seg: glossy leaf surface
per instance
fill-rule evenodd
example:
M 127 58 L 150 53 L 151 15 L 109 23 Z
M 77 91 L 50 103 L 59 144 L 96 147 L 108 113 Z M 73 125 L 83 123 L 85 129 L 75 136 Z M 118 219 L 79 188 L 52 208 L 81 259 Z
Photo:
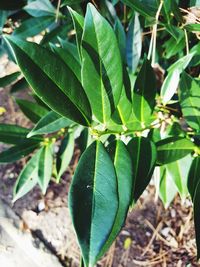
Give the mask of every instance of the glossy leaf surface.
M 135 82 L 133 96 L 133 107 L 134 113 L 137 118 L 141 123 L 145 124 L 145 122 L 151 115 L 153 111 L 155 105 L 156 87 L 155 75 L 150 63 L 146 58 L 145 60 Z
M 199 106 L 200 100 L 200 96 L 199 83 L 196 82 L 192 77 L 185 73 L 183 73 L 181 78 L 179 94 L 181 108 L 182 108 L 183 115 L 190 127 L 194 129 L 199 131 L 200 129 L 200 110 Z
M 14 197 L 13 202 L 20 198 L 30 191 L 36 184 L 38 180 L 38 162 L 40 153 L 40 149 L 27 163 L 21 172 L 16 182 L 14 190 Z
M 65 116 L 79 123 L 87 126 L 91 120 L 91 112 L 88 100 L 81 85 L 75 76 L 62 60 L 57 57 L 50 51 L 36 44 L 22 41 L 16 38 L 10 37 L 6 37 L 6 39 L 9 43 L 14 51 L 18 64 L 28 82 L 37 95 L 50 107 L 55 111 L 63 116 Z
M 52 148 L 52 144 L 48 144 L 41 149 L 38 161 L 38 182 L 42 191 L 43 194 L 45 194 L 47 189 L 47 187 L 51 178 L 52 173 L 53 159 Z
M 28 141 L 26 137 L 29 132 L 29 129 L 17 125 L 7 124 L 0 124 L 0 142 L 6 143 L 9 144 L 19 144 L 23 142 L 38 142 L 42 141 L 42 138 L 38 137 L 36 138 L 32 138 L 29 140 Z
M 167 138 L 157 142 L 156 144 L 157 148 L 157 163 L 162 165 L 163 164 L 167 164 L 180 159 L 184 157 L 194 151 L 195 146 L 194 143 L 190 141 L 190 140 L 183 137 L 170 137 L 168 138 Z
M 142 137 L 135 137 L 128 143 L 128 147 L 131 157 L 132 162 L 133 178 L 133 200 L 135 204 L 136 202 L 145 189 L 149 183 L 155 166 L 157 154 L 156 152 L 156 148 L 153 142 L 152 143 L 149 139 Z
M 62 141 L 60 148 L 57 155 L 56 166 L 56 167 L 57 172 L 56 179 L 58 183 L 62 175 L 67 169 L 71 160 L 73 155 L 74 149 L 75 144 L 74 139 L 73 133 L 68 133 Z
M 50 111 L 48 114 L 41 118 L 32 130 L 32 131 L 28 133 L 27 137 L 29 138 L 33 136 L 43 134 L 47 134 L 55 132 L 70 125 L 73 122 L 64 117 L 62 117 L 58 114 L 53 111 Z
M 114 32 L 110 25 L 98 12 L 92 4 L 88 4 L 87 9 L 82 40 L 82 82 L 90 102 L 93 113 L 99 121 L 105 123 L 109 120 L 117 105 L 121 94 L 122 86 L 122 68 L 121 57 L 116 37 Z
M 72 218 L 81 249 L 84 261 L 86 267 L 90 266 L 94 266 L 106 241 L 110 234 L 113 226 L 118 209 L 118 197 L 117 180 L 113 163 L 110 157 L 104 147 L 99 141 L 94 141 L 82 155 L 74 175 L 69 194 L 69 204 Z

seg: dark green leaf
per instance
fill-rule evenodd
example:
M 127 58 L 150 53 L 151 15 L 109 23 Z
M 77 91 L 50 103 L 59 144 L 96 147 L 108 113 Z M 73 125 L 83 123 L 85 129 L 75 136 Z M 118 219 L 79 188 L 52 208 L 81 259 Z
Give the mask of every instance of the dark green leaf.
M 53 23 L 55 19 L 53 17 L 45 16 L 46 17 L 32 18 L 28 19 L 24 21 L 23 22 L 21 26 L 14 31 L 13 35 L 18 37 L 22 39 L 22 38 L 26 39 L 28 37 L 32 37 L 40 33 L 47 28 Z
M 32 122 L 37 123 L 43 116 L 47 115 L 48 111 L 49 110 L 47 110 L 36 103 L 21 99 L 16 99 L 16 101 L 22 111 Z
M 123 2 L 129 6 L 134 10 L 141 14 L 142 16 L 147 17 L 155 17 L 158 7 L 157 2 L 154 0 L 153 1 L 145 0 L 146 1 L 137 0 L 131 1 L 133 0 L 122 0 L 122 2 Z
M 60 41 L 62 46 L 62 48 L 59 48 L 55 45 L 51 45 L 51 47 L 60 57 L 71 70 L 76 76 L 79 81 L 81 82 L 81 66 L 78 52 L 77 47 L 73 44 L 67 41 Z
M 14 162 L 26 156 L 35 150 L 39 145 L 39 143 L 29 143 L 25 142 L 25 143 L 20 144 L 10 148 L 0 153 L 0 163 L 3 163 Z
M 62 117 L 58 114 L 53 111 L 50 111 L 48 114 L 41 118 L 32 130 L 27 136 L 29 138 L 35 135 L 46 134 L 52 133 L 55 132 L 72 124 L 72 121 L 71 121 L 66 118 Z
M 133 200 L 135 204 L 136 202 L 145 189 L 149 183 L 155 166 L 157 154 L 156 152 L 156 148 L 153 142 L 152 143 L 149 139 L 142 137 L 134 137 L 128 144 L 128 148 L 131 156 L 133 172 Z
M 9 85 L 15 81 L 19 76 L 21 74 L 20 72 L 16 72 L 11 74 L 0 78 L 0 87 L 4 87 Z
M 167 164 L 173 162 L 182 158 L 194 151 L 195 145 L 190 140 L 183 137 L 170 137 L 168 138 L 167 138 L 157 142 L 156 144 L 157 148 L 157 163 L 162 165 L 163 164 Z
M 38 180 L 38 164 L 39 156 L 41 151 L 39 150 L 29 161 L 25 166 L 21 172 L 16 182 L 14 190 L 14 197 L 13 202 L 14 202 L 25 195 L 26 194 L 35 186 Z
M 133 99 L 133 107 L 134 113 L 137 119 L 144 125 L 145 125 L 145 121 L 151 116 L 155 105 L 156 88 L 156 84 L 155 75 L 150 63 L 146 58 L 139 73 L 136 80 L 134 88 Z
M 116 141 L 111 143 L 108 148 L 108 151 L 113 161 L 115 168 L 117 179 L 118 191 L 119 205 L 118 210 L 112 230 L 108 239 L 102 251 L 101 250 L 101 255 L 102 255 L 106 252 L 113 242 L 119 233 L 125 222 L 125 221 L 130 204 L 132 200 L 132 163 L 129 152 L 123 142 L 119 140 Z
M 100 141 L 94 141 L 82 155 L 74 175 L 69 195 L 69 205 L 74 226 L 77 234 L 83 257 L 85 266 L 89 266 L 93 267 L 97 261 L 101 252 L 101 251 L 105 244 L 107 239 L 111 233 L 118 209 L 118 197 L 117 180 L 113 163 L 111 159 Z
M 82 82 L 89 99 L 93 113 L 99 121 L 105 123 L 109 120 L 117 105 L 121 94 L 122 86 L 122 68 L 121 57 L 115 33 L 109 24 L 96 10 L 92 4 L 88 4 L 85 20 L 82 44 L 82 56 L 83 60 L 82 67 Z
M 116 35 L 120 50 L 121 54 L 122 61 L 125 62 L 126 60 L 126 36 L 124 28 L 119 18 L 117 17 L 115 22 L 114 29 Z
M 179 95 L 180 103 L 184 118 L 186 119 L 186 121 L 189 125 L 191 127 L 196 130 L 200 131 L 200 105 L 199 107 L 200 99 L 200 94 L 199 85 L 191 76 L 184 72 L 182 75 L 180 85 Z
M 21 127 L 21 126 L 9 124 L 0 124 L 0 142 L 6 143 L 9 144 L 19 144 L 23 142 L 41 142 L 42 140 L 43 139 L 39 137 L 35 138 L 31 138 L 29 141 L 26 137 L 29 132 L 29 129 Z
M 188 177 L 188 182 L 187 184 L 189 193 L 190 193 L 192 200 L 194 199 L 195 191 L 199 183 L 200 179 L 200 156 L 196 157 L 195 157 L 192 162 L 189 172 Z
M 75 76 L 62 60 L 50 51 L 36 44 L 22 41 L 16 38 L 10 37 L 6 37 L 6 38 L 14 51 L 19 65 L 25 77 L 37 95 L 49 106 L 56 112 L 73 120 L 81 124 L 88 126 L 91 120 L 91 112 L 88 100 L 81 85 Z
M 50 180 L 51 179 L 53 163 L 53 149 L 52 144 L 48 144 L 41 149 L 38 162 L 38 182 L 43 194 L 45 194 Z
M 23 78 L 21 79 L 14 84 L 11 88 L 10 92 L 13 93 L 15 93 L 21 90 L 27 89 L 29 86 L 26 80 L 24 79 L 26 78 Z

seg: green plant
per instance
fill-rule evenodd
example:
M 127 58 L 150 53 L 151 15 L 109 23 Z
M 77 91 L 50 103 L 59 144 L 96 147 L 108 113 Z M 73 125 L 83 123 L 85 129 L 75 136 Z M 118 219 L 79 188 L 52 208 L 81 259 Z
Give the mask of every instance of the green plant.
M 103 17 L 93 4 L 88 3 L 85 18 L 83 11 L 86 3 L 77 2 L 73 7 L 80 12 L 65 6 L 73 1 L 63 1 L 60 12 L 47 0 L 42 1 L 30 1 L 24 9 L 35 18 L 46 21 L 47 17 L 54 22 L 56 17 L 62 25 L 56 26 L 46 34 L 39 45 L 22 39 L 40 33 L 42 28 L 27 34 L 25 24 L 31 25 L 32 18 L 26 19 L 19 28 L 15 30 L 11 36 L 3 35 L 8 46 L 3 45 L 19 66 L 22 74 L 32 89 L 37 102 L 18 99 L 17 103 L 26 116 L 35 124 L 34 129 L 27 129 L 17 126 L 0 124 L 0 141 L 15 145 L 0 154 L 0 163 L 14 161 L 36 150 L 34 155 L 23 169 L 16 183 L 14 191 L 14 201 L 28 192 L 38 182 L 44 194 L 53 173 L 57 183 L 68 166 L 73 153 L 74 140 L 78 137 L 82 154 L 73 178 L 69 195 L 69 204 L 73 222 L 81 249 L 84 266 L 94 266 L 98 260 L 108 249 L 120 231 L 125 221 L 129 207 L 134 205 L 149 183 L 154 172 L 158 193 L 165 206 L 169 205 L 178 191 L 183 201 L 190 192 L 194 205 L 194 216 L 198 254 L 200 250 L 200 236 L 198 227 L 200 206 L 199 177 L 200 160 L 199 135 L 200 122 L 199 91 L 199 55 L 200 47 L 198 42 L 199 20 L 197 16 L 192 23 L 188 23 L 188 17 L 183 15 L 190 6 L 199 6 L 199 1 L 191 1 L 190 5 L 176 1 L 102 1 L 99 7 Z M 19 73 L 2 78 L 3 85 L 14 81 Z M 76 34 L 76 42 L 70 27 L 66 27 L 70 13 Z M 69 40 L 64 39 L 63 34 L 56 30 L 61 26 L 69 33 Z M 56 156 L 53 148 L 55 143 L 60 143 L 60 149 Z M 165 78 L 161 65 L 168 70 Z M 45 22 L 44 29 L 50 24 Z M 151 29 L 150 34 L 144 29 Z M 185 122 L 180 124 L 180 117 Z

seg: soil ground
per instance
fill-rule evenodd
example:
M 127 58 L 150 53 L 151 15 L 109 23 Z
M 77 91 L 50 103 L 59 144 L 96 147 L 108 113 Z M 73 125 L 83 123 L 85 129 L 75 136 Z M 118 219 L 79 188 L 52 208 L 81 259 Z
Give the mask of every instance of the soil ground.
M 179 196 L 177 196 L 170 207 L 165 210 L 160 200 L 155 200 L 155 190 L 153 185 L 150 185 L 139 200 L 136 206 L 129 214 L 125 225 L 115 243 L 104 258 L 99 262 L 98 266 L 117 267 L 137 267 L 141 266 L 170 267 L 200 266 L 196 261 L 196 250 L 193 221 L 192 206 L 190 199 L 186 199 L 185 203 L 181 203 Z M 21 226 L 21 230 L 26 231 L 30 231 L 33 235 L 41 239 L 48 248 L 57 256 L 64 266 L 74 267 L 79 265 L 79 259 L 80 255 L 76 240 L 69 215 L 67 203 L 67 198 L 70 181 L 79 156 L 79 152 L 77 148 L 70 166 L 59 184 L 51 182 L 46 195 L 42 196 L 40 189 L 36 187 L 28 194 L 13 205 L 12 202 L 12 194 L 13 186 L 20 171 L 27 159 L 24 159 L 14 164 L 0 165 L 0 198 L 7 203 L 22 220 Z M 9 97 L 9 88 L 0 89 L 0 106 L 6 107 L 6 113 L 0 116 L 0 123 L 11 123 L 26 126 L 30 126 L 30 124 L 16 106 L 13 98 Z M 4 145 L 0 144 L 0 152 L 4 149 Z M 9 67 L 11 73 L 15 67 Z M 19 93 L 26 97 L 26 93 Z

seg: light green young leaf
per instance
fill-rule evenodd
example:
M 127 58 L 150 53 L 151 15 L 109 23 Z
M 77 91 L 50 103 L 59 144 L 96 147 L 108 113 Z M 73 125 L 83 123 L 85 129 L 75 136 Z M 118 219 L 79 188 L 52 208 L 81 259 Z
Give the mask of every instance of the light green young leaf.
M 73 155 L 75 142 L 74 141 L 74 137 L 73 133 L 68 133 L 62 141 L 60 148 L 57 155 L 56 166 L 57 173 L 56 178 L 56 179 L 58 183 L 62 175 L 67 169 L 71 160 Z
M 187 182 L 189 170 L 191 165 L 192 159 L 191 155 L 190 154 L 185 157 L 179 160 L 178 160 L 166 165 L 166 167 L 168 174 L 174 182 L 182 199 L 183 199 L 184 201 L 188 194 L 187 186 Z
M 160 179 L 159 192 L 159 196 L 163 203 L 165 207 L 165 209 L 167 209 L 173 200 L 175 196 L 177 193 L 177 189 L 175 184 L 173 180 L 169 174 L 165 166 L 161 166 L 160 169 Z
M 39 150 L 27 163 L 21 172 L 15 184 L 14 191 L 14 197 L 13 202 L 14 202 L 25 195 L 26 194 L 37 184 L 38 178 L 38 162 L 41 150 Z
M 47 134 L 55 132 L 61 129 L 62 128 L 68 127 L 73 122 L 64 117 L 62 117 L 58 114 L 53 111 L 50 111 L 49 113 L 40 119 L 33 129 L 27 135 L 28 139 L 29 138 L 33 136 L 43 134 Z
M 140 24 L 139 18 L 137 13 L 135 13 L 135 14 L 131 21 L 128 29 L 126 47 L 126 53 L 127 63 L 129 67 L 132 72 L 136 72 L 135 71 L 137 67 L 141 56 L 142 46 L 142 30 Z
M 194 55 L 194 53 L 191 53 L 183 57 L 177 61 L 172 65 L 168 69 L 168 74 L 166 77 L 161 89 L 161 96 L 163 104 L 167 104 L 167 102 L 169 102 L 175 93 L 178 87 L 179 81 L 180 79 L 180 75 L 188 65 L 192 59 Z
M 84 261 L 85 267 L 93 267 L 96 263 L 109 235 L 111 233 L 118 209 L 118 192 L 116 175 L 113 163 L 109 155 L 101 142 L 95 141 L 90 145 L 82 155 L 74 175 L 71 186 L 69 196 L 69 205 L 73 223 L 75 228 Z
M 29 3 L 24 8 L 24 10 L 32 16 L 35 17 L 52 16 L 53 16 L 55 20 L 56 12 L 56 10 L 49 0 L 35 0 L 37 1 L 32 1 Z
M 184 72 L 182 75 L 180 85 L 179 95 L 180 103 L 184 118 L 191 128 L 192 128 L 198 131 L 200 130 L 200 104 L 199 106 L 200 100 L 200 94 L 199 85 L 191 76 Z
M 41 149 L 38 161 L 38 183 L 41 189 L 43 194 L 45 195 L 49 182 L 51 178 L 53 165 L 53 145 L 51 144 L 49 144 L 45 146 L 41 148 Z

